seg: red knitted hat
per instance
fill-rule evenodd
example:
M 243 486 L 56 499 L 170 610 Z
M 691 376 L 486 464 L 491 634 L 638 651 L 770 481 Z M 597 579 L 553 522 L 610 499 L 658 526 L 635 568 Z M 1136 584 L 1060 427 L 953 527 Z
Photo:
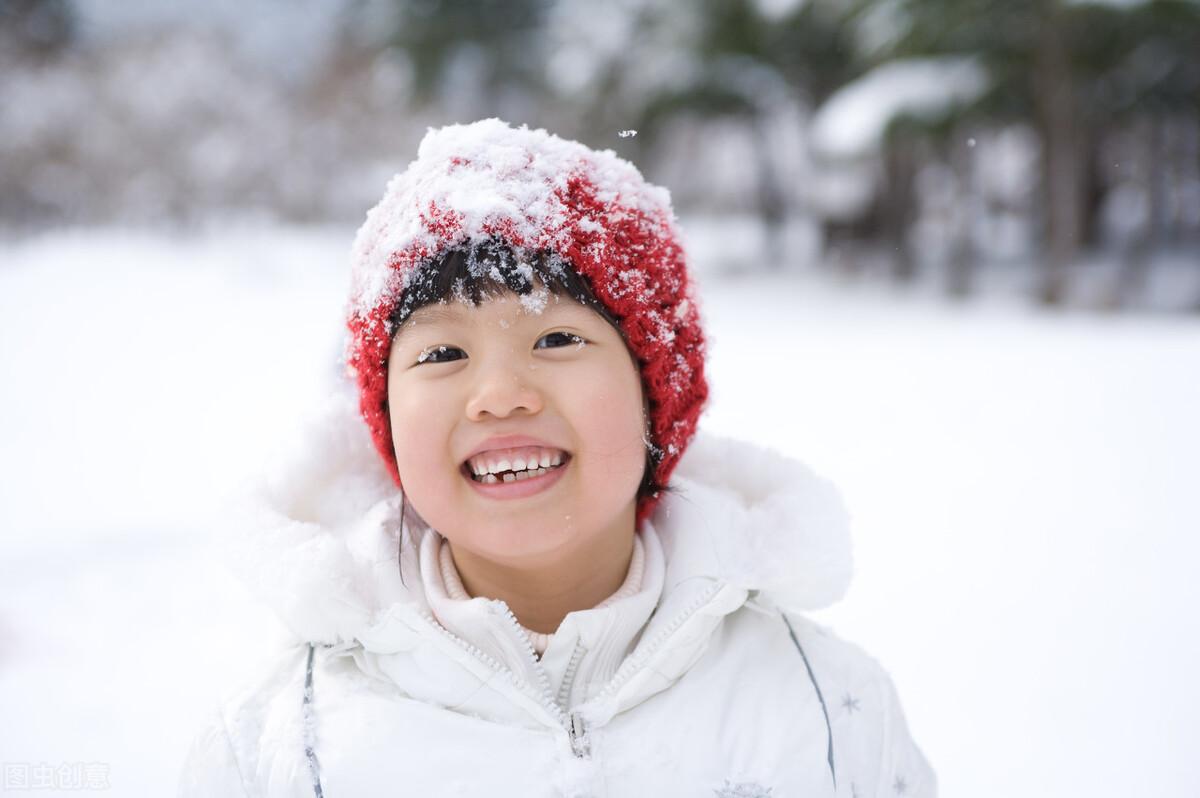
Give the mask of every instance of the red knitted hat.
M 359 387 L 361 413 L 394 480 L 400 484 L 387 409 L 387 366 L 393 331 L 388 321 L 418 270 L 457 246 L 500 239 L 519 255 L 550 251 L 568 262 L 590 286 L 596 298 L 616 320 L 629 347 L 637 357 L 650 408 L 650 442 L 660 457 L 654 479 L 664 486 L 693 435 L 708 392 L 704 373 L 705 343 L 668 192 L 645 181 L 637 169 L 610 150 L 596 151 L 536 129 L 514 128 L 495 118 L 430 130 L 420 144 L 417 159 L 388 183 L 383 199 L 369 211 L 352 249 L 352 283 L 347 322 L 350 334 L 346 357 L 349 371 Z M 639 522 L 651 512 L 658 495 L 642 498 L 636 511 Z

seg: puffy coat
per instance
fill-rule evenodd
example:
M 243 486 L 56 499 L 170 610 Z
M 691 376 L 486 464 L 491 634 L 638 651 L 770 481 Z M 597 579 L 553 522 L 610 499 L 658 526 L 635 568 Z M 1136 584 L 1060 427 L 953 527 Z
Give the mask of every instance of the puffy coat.
M 248 525 L 231 536 L 232 562 L 297 637 L 272 668 L 230 696 L 195 740 L 184 766 L 179 793 L 183 798 L 440 795 L 557 796 L 827 796 L 935 796 L 935 775 L 910 737 L 893 683 L 875 659 L 801 614 L 837 602 L 849 583 L 851 565 L 846 516 L 836 490 L 801 464 L 765 449 L 700 433 L 690 446 L 650 521 L 666 564 L 662 595 L 635 647 L 603 689 L 564 711 L 539 679 L 532 652 L 521 669 L 509 667 L 441 627 L 430 613 L 416 563 L 423 531 L 418 524 L 400 524 L 402 505 L 349 398 L 335 399 L 285 466 L 272 469 Z

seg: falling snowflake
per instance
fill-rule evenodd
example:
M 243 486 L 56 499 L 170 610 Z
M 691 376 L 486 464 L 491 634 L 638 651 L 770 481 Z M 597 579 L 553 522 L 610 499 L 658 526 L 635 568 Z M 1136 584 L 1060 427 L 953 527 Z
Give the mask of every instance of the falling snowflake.
M 857 711 L 860 711 L 860 700 L 847 693 L 842 700 L 841 705 L 847 712 L 852 714 Z
M 618 131 L 618 135 L 622 138 L 629 138 L 637 135 L 637 131 L 630 129 Z
M 769 798 L 771 794 L 771 789 L 752 782 L 732 784 L 727 778 L 722 787 L 713 791 L 718 798 Z
M 893 790 L 899 795 L 903 795 L 907 793 L 908 786 L 903 777 L 897 776 L 892 786 Z

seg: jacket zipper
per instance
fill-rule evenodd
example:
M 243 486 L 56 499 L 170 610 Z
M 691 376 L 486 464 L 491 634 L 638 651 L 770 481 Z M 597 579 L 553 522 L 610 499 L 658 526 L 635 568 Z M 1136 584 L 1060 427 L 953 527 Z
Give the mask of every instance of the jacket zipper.
M 565 671 L 562 683 L 555 701 L 560 707 L 567 708 L 571 707 L 571 697 L 580 662 L 586 650 L 581 640 L 577 641 Z
M 590 742 L 587 728 L 580 712 L 576 710 L 565 712 L 555 701 L 550 692 L 548 677 L 537 662 L 536 652 L 513 613 L 500 601 L 493 606 L 503 607 L 505 616 L 523 642 L 524 646 L 540 677 L 537 692 L 539 701 L 551 716 L 555 717 L 567 732 L 573 754 L 580 759 L 590 757 Z M 594 700 L 612 695 L 647 663 L 652 654 L 694 613 L 714 596 L 724 586 L 719 583 L 705 591 L 670 622 L 636 659 L 628 659 Z M 494 670 L 507 676 L 514 686 L 523 691 L 532 685 L 490 655 L 442 626 L 430 611 L 424 610 L 419 614 L 432 627 Z
M 579 712 L 575 711 L 570 714 L 571 725 L 569 733 L 572 749 L 575 756 L 579 758 L 586 758 L 590 756 L 590 741 L 586 735 L 586 729 L 582 718 Z
M 725 586 L 721 583 L 716 583 L 694 600 L 680 613 L 649 643 L 637 657 L 626 660 L 606 686 L 592 700 L 606 698 L 614 694 L 638 672 L 643 669 L 651 657 L 682 624 L 703 606 L 708 603 Z
M 573 752 L 578 758 L 587 756 L 588 747 L 582 737 L 586 732 L 581 719 L 571 716 L 555 703 L 550 694 L 548 679 L 542 669 L 538 666 L 537 671 L 541 678 L 535 692 L 539 701 L 551 716 L 555 718 L 568 734 Z M 428 624 L 494 670 L 507 676 L 513 685 L 524 692 L 532 692 L 526 688 L 532 687 L 528 682 L 489 654 L 451 632 L 439 623 L 430 611 L 422 611 L 421 615 Z M 522 632 L 521 635 L 530 658 L 536 663 L 536 653 Z M 511 623 L 520 625 L 509 610 L 507 614 Z

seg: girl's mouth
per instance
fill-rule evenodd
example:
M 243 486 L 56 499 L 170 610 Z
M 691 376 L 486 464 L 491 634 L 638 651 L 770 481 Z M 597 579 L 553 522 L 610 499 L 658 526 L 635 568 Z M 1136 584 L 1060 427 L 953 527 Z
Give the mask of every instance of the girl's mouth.
M 460 471 L 476 490 L 486 497 L 498 499 L 520 498 L 538 493 L 547 489 L 557 482 L 573 459 L 568 452 L 542 450 L 522 455 L 495 458 L 481 463 L 478 459 L 461 464 Z

